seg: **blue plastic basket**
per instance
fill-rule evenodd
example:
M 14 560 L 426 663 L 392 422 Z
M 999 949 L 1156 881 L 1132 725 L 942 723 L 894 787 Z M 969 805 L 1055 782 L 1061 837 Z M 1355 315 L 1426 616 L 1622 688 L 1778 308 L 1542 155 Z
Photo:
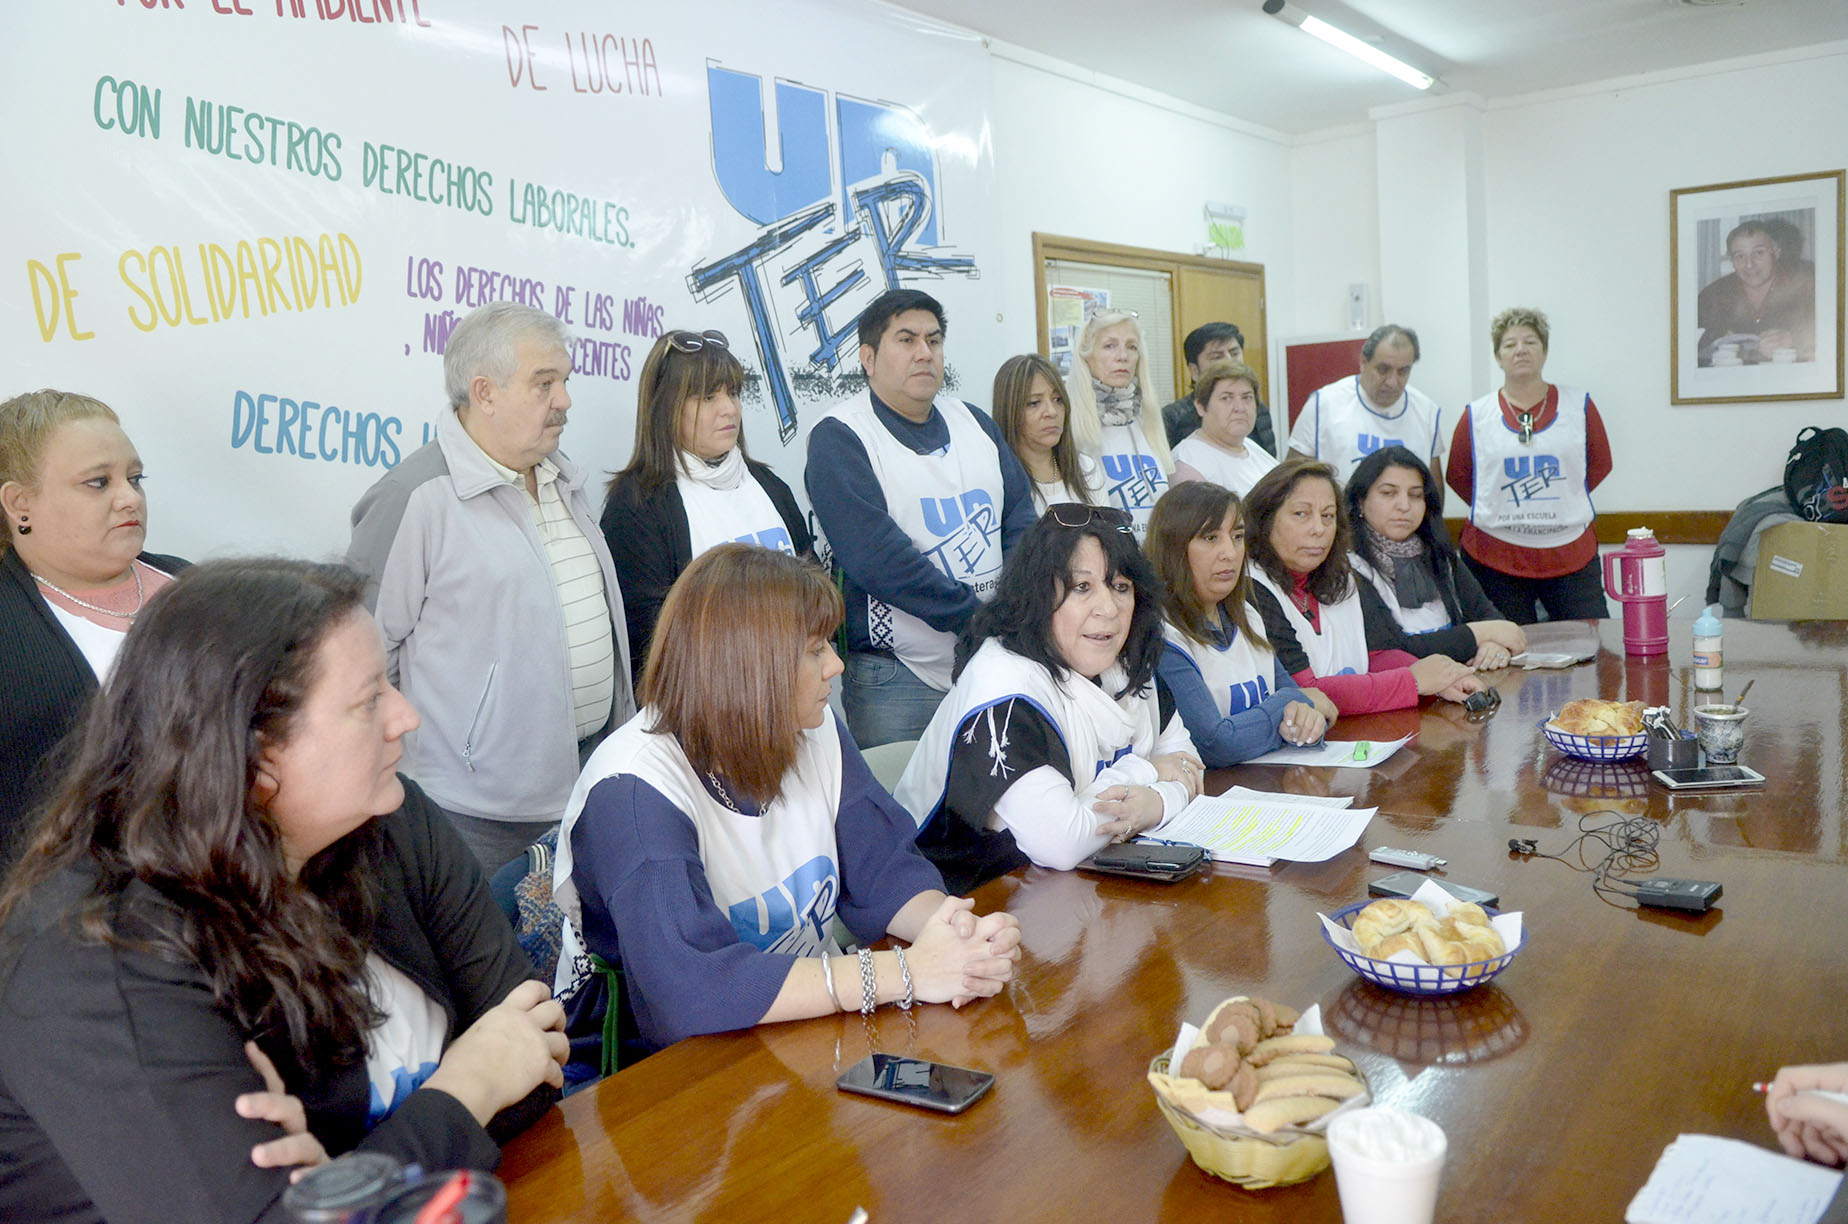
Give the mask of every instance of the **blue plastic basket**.
M 1564 754 L 1583 760 L 1604 761 L 1624 760 L 1642 756 L 1647 749 L 1648 735 L 1644 733 L 1628 736 L 1583 736 L 1562 731 L 1550 725 L 1551 718 L 1557 715 L 1551 715 L 1538 723 L 1547 741 Z
M 1453 994 L 1479 986 L 1493 980 L 1520 952 L 1519 946 L 1489 960 L 1441 967 L 1375 959 L 1341 948 L 1326 929 L 1322 929 L 1323 938 L 1344 962 L 1363 978 L 1380 986 L 1402 993 L 1425 996 Z M 1375 899 L 1370 898 L 1346 907 L 1329 916 L 1332 921 L 1345 928 L 1351 928 L 1354 918 Z M 1484 907 L 1486 914 L 1492 918 L 1499 914 L 1500 910 Z

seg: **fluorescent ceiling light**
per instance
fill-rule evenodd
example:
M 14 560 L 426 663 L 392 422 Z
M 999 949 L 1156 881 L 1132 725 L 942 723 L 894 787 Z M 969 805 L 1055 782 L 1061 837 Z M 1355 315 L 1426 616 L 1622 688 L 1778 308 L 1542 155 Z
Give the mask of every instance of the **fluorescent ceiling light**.
M 1282 0 L 1265 0 L 1264 11 L 1374 67 L 1420 90 L 1426 90 L 1434 84 L 1435 78 L 1409 65 L 1374 46 L 1314 16 L 1302 12 Z

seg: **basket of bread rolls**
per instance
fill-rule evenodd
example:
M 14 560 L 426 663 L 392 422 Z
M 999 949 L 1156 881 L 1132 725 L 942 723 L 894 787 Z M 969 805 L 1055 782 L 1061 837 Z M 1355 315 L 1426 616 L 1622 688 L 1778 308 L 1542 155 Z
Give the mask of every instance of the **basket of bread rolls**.
M 1544 737 L 1560 752 L 1579 759 L 1598 761 L 1624 760 L 1644 755 L 1648 737 L 1643 725 L 1644 704 L 1640 701 L 1614 702 L 1595 699 L 1582 699 L 1566 703 L 1558 712 L 1540 723 Z
M 1370 1102 L 1366 1080 L 1352 1061 L 1335 1051 L 1335 1042 L 1321 1032 L 1319 1008 L 1305 1015 L 1268 999 L 1239 996 L 1220 1003 L 1198 1031 L 1184 1025 L 1175 1046 L 1154 1059 L 1147 1074 L 1161 1111 L 1199 1167 L 1217 1177 L 1254 1190 L 1308 1180 L 1330 1164 L 1324 1130 L 1335 1114 Z
M 1323 918 L 1323 938 L 1357 974 L 1388 989 L 1419 995 L 1450 994 L 1480 986 L 1498 976 L 1516 957 L 1523 943 L 1522 914 L 1508 914 L 1452 898 L 1434 882 L 1427 882 L 1413 899 L 1387 898 L 1353 904 Z

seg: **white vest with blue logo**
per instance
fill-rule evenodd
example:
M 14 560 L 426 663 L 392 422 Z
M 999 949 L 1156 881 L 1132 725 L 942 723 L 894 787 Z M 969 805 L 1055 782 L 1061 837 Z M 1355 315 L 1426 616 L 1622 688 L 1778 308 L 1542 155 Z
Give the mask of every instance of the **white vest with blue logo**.
M 762 485 L 748 471 L 732 489 L 719 487 L 681 475 L 676 481 L 688 524 L 690 544 L 689 559 L 696 558 L 716 545 L 733 541 L 754 544 L 794 555 L 795 550 L 787 525 Z
M 1126 425 L 1104 425 L 1098 460 L 1103 476 L 1102 504 L 1128 510 L 1132 517 L 1132 529 L 1139 543 L 1146 538 L 1149 519 L 1155 503 L 1169 485 L 1169 476 L 1154 455 L 1138 420 Z
M 952 397 L 940 397 L 933 406 L 949 427 L 950 442 L 943 451 L 923 456 L 900 443 L 879 420 L 866 391 L 831 411 L 859 437 L 884 496 L 889 516 L 933 566 L 986 601 L 996 590 L 1003 562 L 1001 532 L 1004 492 L 999 451 L 968 405 Z M 922 680 L 943 691 L 950 688 L 955 635 L 935 629 L 913 615 L 869 596 L 867 614 L 869 640 L 875 648 L 889 651 Z
M 1357 376 L 1351 376 L 1318 389 L 1305 404 L 1289 439 L 1289 448 L 1304 452 L 1332 465 L 1343 484 L 1364 456 L 1390 445 L 1401 445 L 1423 458 L 1442 458 L 1446 442 L 1441 429 L 1441 408 L 1425 394 L 1408 385 L 1394 406 L 1383 410 L 1366 402 Z
M 830 715 L 819 727 L 802 731 L 795 763 L 782 780 L 780 796 L 754 817 L 727 808 L 703 785 L 674 735 L 647 731 L 657 715 L 646 708 L 609 736 L 593 753 L 575 787 L 560 830 L 554 869 L 554 899 L 568 916 L 554 990 L 561 997 L 575 989 L 583 969 L 580 904 L 572 877 L 572 832 L 591 790 L 604 779 L 628 774 L 645 782 L 688 818 L 697 833 L 699 854 L 714 905 L 727 915 L 740 941 L 767 952 L 800 956 L 833 955 L 841 951 L 832 931 L 841 884 L 835 826 L 842 795 L 842 751 L 837 722 Z
M 1268 647 L 1260 648 L 1245 634 L 1233 627 L 1233 639 L 1223 647 L 1196 642 L 1170 623 L 1164 621 L 1165 648 L 1183 655 L 1196 666 L 1212 695 L 1221 719 L 1254 707 L 1271 695 L 1275 671 L 1275 654 Z M 1247 615 L 1256 617 L 1255 609 Z
M 1596 515 L 1587 486 L 1587 393 L 1562 385 L 1556 386 L 1558 409 L 1553 421 L 1524 444 L 1519 433 L 1507 428 L 1496 392 L 1469 404 L 1474 472 L 1474 499 L 1471 506 L 1471 523 L 1489 535 L 1512 545 L 1531 548 L 1555 548 L 1579 540 Z
M 1068 670 L 1064 680 L 1055 680 L 1043 665 L 1008 651 L 999 639 L 989 638 L 972 656 L 952 691 L 933 716 L 893 794 L 922 827 L 944 801 L 954 737 L 969 715 L 985 712 L 991 717 L 1011 699 L 1024 699 L 1051 723 L 1064 745 L 1075 790 L 1082 791 L 1105 769 L 1129 754 L 1146 759 L 1155 754 L 1161 739 L 1157 690 L 1153 681 L 1140 692 L 1113 699 L 1110 695 L 1125 685 L 1125 673 L 1115 662 L 1094 682 Z M 1000 752 L 991 765 L 996 776 L 1007 777 L 1019 771 L 1019 763 L 1007 760 L 1005 728 L 997 728 L 991 739 Z M 991 812 L 988 827 L 998 830 L 1004 823 Z M 1191 740 L 1170 749 L 1192 751 Z
M 1369 652 L 1358 588 L 1351 588 L 1347 597 L 1334 604 L 1322 603 L 1319 610 L 1321 632 L 1317 632 L 1285 591 L 1258 565 L 1248 570 L 1253 580 L 1265 586 L 1275 597 L 1309 661 L 1311 672 L 1318 677 L 1346 674 L 1366 674 L 1369 669 Z

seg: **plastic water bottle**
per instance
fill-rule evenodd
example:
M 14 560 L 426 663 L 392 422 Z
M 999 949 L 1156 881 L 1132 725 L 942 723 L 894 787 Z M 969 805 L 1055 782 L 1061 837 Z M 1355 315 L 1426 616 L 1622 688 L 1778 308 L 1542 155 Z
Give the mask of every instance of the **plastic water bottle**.
M 1723 688 L 1723 629 L 1720 605 L 1710 605 L 1696 620 L 1693 627 L 1693 659 L 1695 689 L 1700 690 L 1718 690 Z

